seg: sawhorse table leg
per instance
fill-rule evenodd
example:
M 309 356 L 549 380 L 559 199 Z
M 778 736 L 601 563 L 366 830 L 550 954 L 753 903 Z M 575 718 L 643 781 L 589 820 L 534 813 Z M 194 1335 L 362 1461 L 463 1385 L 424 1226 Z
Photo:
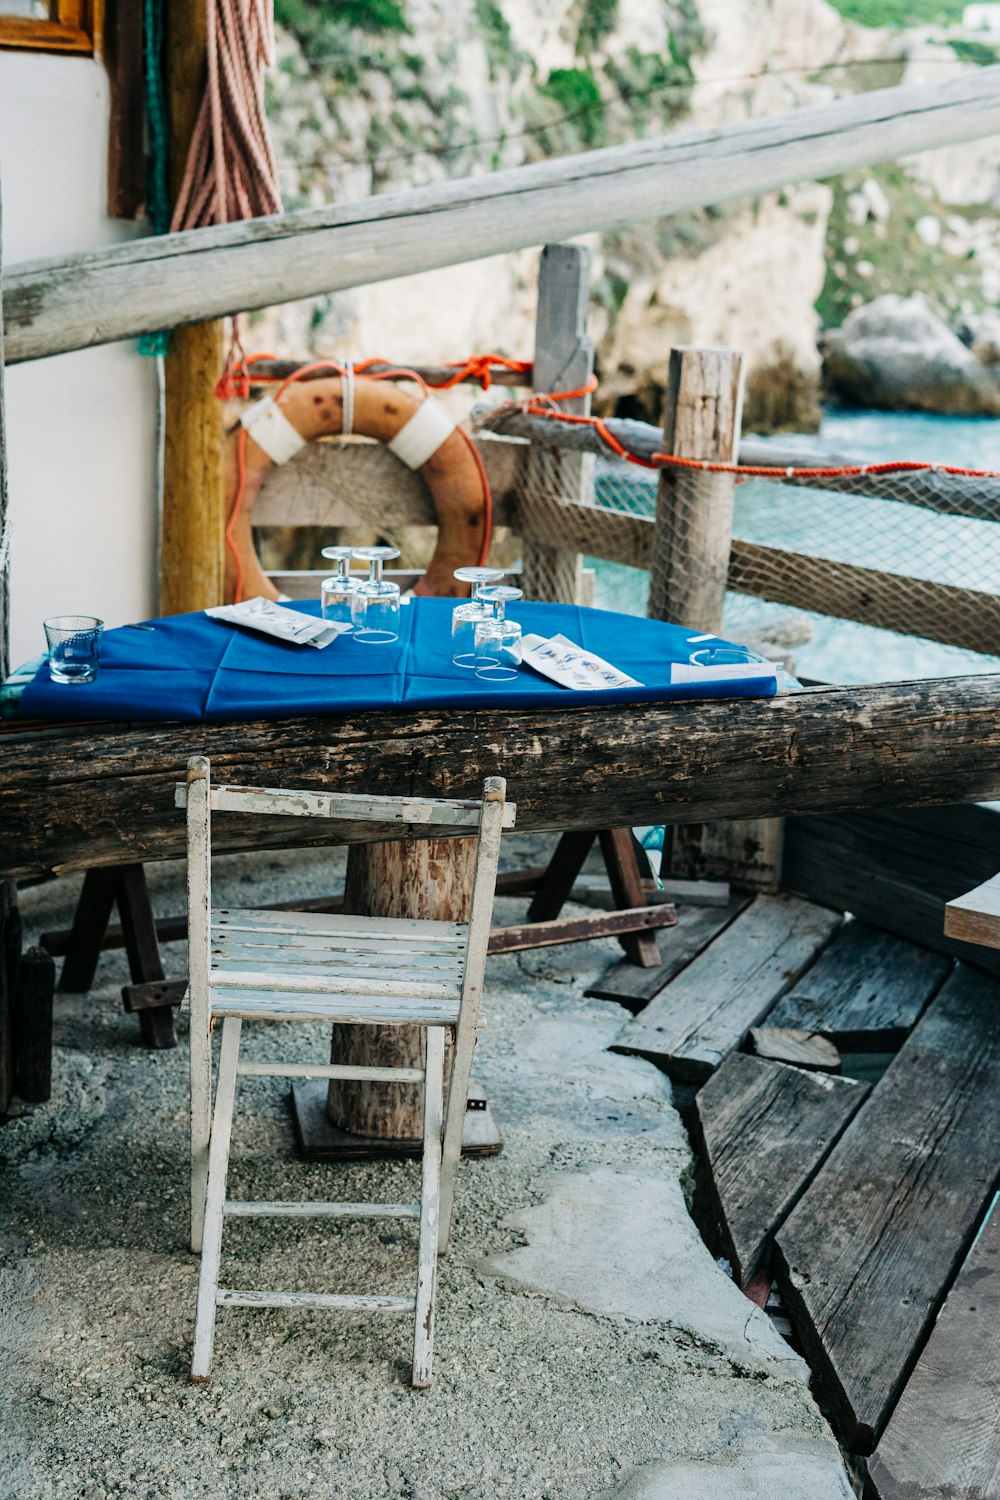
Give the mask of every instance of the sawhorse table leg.
M 133 985 L 165 979 L 143 864 L 135 863 L 87 871 L 75 914 L 59 982 L 61 992 L 81 993 L 91 988 L 113 907 L 117 905 Z M 171 1004 L 137 1009 L 144 1046 L 159 1050 L 177 1046 Z M 126 1010 L 131 1010 L 127 986 L 124 996 Z

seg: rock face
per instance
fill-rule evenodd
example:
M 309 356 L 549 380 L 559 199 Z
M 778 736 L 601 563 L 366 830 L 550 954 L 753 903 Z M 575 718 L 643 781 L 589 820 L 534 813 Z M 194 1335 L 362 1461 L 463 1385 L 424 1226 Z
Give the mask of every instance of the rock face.
M 287 207 L 349 201 L 394 188 L 417 186 L 680 129 L 708 128 L 817 103 L 873 87 L 944 78 L 968 65 L 930 27 L 890 29 L 855 25 L 827 0 L 504 0 L 355 0 L 333 7 L 320 0 L 276 0 L 280 62 L 269 86 L 269 108 Z M 820 324 L 837 326 L 851 310 L 883 293 L 922 290 L 950 316 L 974 315 L 1000 297 L 998 218 L 983 209 L 1000 195 L 1000 141 L 953 147 L 823 184 L 800 184 L 760 197 L 642 223 L 588 240 L 593 259 L 590 331 L 596 345 L 600 411 L 659 420 L 669 347 L 682 342 L 740 347 L 746 360 L 746 430 L 811 427 L 818 417 Z M 257 346 L 290 354 L 437 362 L 491 349 L 519 358 L 531 356 L 538 252 L 524 252 L 300 302 L 258 319 Z
M 830 331 L 823 339 L 824 375 L 829 388 L 856 404 L 893 409 L 907 408 L 959 415 L 1000 415 L 1000 366 L 982 357 L 997 356 L 997 319 L 983 320 L 981 331 L 976 320 L 969 320 L 966 329 L 971 347 L 940 318 L 921 296 L 885 295 L 850 314 L 840 329 Z

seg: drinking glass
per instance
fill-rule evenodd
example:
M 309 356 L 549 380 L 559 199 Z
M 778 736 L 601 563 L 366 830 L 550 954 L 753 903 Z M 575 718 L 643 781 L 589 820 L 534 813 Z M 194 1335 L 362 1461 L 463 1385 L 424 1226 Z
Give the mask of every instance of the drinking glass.
M 369 578 L 358 583 L 352 595 L 352 616 L 355 640 L 365 644 L 389 644 L 398 640 L 400 612 L 400 590 L 398 585 L 381 577 L 384 562 L 399 556 L 399 549 L 386 546 L 353 549 L 352 556 L 369 563 Z
M 68 684 L 92 682 L 97 677 L 101 639 L 105 622 L 97 617 L 78 615 L 51 617 L 43 622 L 48 646 L 50 674 L 53 683 Z
M 503 570 L 483 567 L 469 567 L 456 569 L 453 576 L 458 580 L 473 584 L 473 597 L 457 605 L 452 612 L 451 634 L 452 642 L 452 661 L 455 666 L 470 669 L 475 669 L 475 627 L 478 622 L 492 615 L 492 606 L 481 598 L 482 589 L 487 585 L 499 583 L 503 576 Z
M 360 581 L 350 576 L 350 561 L 356 550 L 349 546 L 330 546 L 322 549 L 322 557 L 337 561 L 337 573 L 323 581 L 321 587 L 322 613 L 324 619 L 340 623 L 352 624 L 352 607 L 353 597 Z
M 505 682 L 516 677 L 523 655 L 521 625 L 505 618 L 505 606 L 523 597 L 521 590 L 508 586 L 487 586 L 479 590 L 479 596 L 493 611 L 493 615 L 476 623 L 474 636 L 475 670 L 477 678 L 487 682 Z
M 719 668 L 757 664 L 767 664 L 767 659 L 745 647 L 722 646 L 703 649 L 691 654 L 689 658 L 690 663 L 697 666 Z

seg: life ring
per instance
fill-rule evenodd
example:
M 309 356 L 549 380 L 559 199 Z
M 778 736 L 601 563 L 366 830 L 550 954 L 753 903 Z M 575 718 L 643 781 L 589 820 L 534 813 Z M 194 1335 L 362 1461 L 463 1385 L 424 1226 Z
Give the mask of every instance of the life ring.
M 467 591 L 453 576 L 455 568 L 479 562 L 488 544 L 490 501 L 487 478 L 475 446 L 433 395 L 415 396 L 398 385 L 369 377 L 335 377 L 298 381 L 279 392 L 280 402 L 268 397 L 252 406 L 227 438 L 225 460 L 227 514 L 225 594 L 227 602 L 259 595 L 276 600 L 280 593 L 262 569 L 252 538 L 253 507 L 265 477 L 274 465 L 288 461 L 306 442 L 347 431 L 381 440 L 425 480 L 433 500 L 438 526 L 438 541 L 426 572 L 413 589 L 418 594 L 458 597 Z M 345 386 L 348 410 L 345 424 Z

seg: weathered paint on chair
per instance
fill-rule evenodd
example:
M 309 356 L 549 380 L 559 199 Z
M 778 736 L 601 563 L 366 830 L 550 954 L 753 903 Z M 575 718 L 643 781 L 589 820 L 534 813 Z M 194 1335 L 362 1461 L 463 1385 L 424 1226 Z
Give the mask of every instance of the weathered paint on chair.
M 414 1313 L 413 1387 L 422 1389 L 431 1383 L 438 1255 L 447 1248 L 486 958 L 502 829 L 513 825 L 515 809 L 505 803 L 505 782 L 488 778 L 481 802 L 440 802 L 211 786 L 209 761 L 197 756 L 189 762 L 187 784 L 177 787 L 176 800 L 188 816 L 191 1028 L 192 1247 L 202 1253 L 191 1379 L 203 1383 L 211 1373 L 216 1313 L 220 1305 Z M 211 812 L 215 810 L 407 823 L 409 829 L 467 828 L 477 834 L 475 877 L 469 924 L 251 910 L 211 909 Z M 424 1082 L 422 1180 L 420 1204 L 257 1201 L 227 1200 L 226 1183 L 236 1086 L 240 1075 L 362 1079 L 385 1083 Z M 414 1297 L 244 1290 L 219 1286 L 222 1234 L 226 1218 L 309 1216 L 406 1219 L 419 1221 L 417 1282 Z M 416 1024 L 426 1027 L 426 1057 L 422 1069 L 239 1061 L 241 1025 L 248 1019 L 322 1019 L 345 1023 Z M 213 1119 L 211 1115 L 211 1025 L 223 1020 L 221 1053 Z M 455 1030 L 446 1122 L 442 1133 L 446 1027 Z

